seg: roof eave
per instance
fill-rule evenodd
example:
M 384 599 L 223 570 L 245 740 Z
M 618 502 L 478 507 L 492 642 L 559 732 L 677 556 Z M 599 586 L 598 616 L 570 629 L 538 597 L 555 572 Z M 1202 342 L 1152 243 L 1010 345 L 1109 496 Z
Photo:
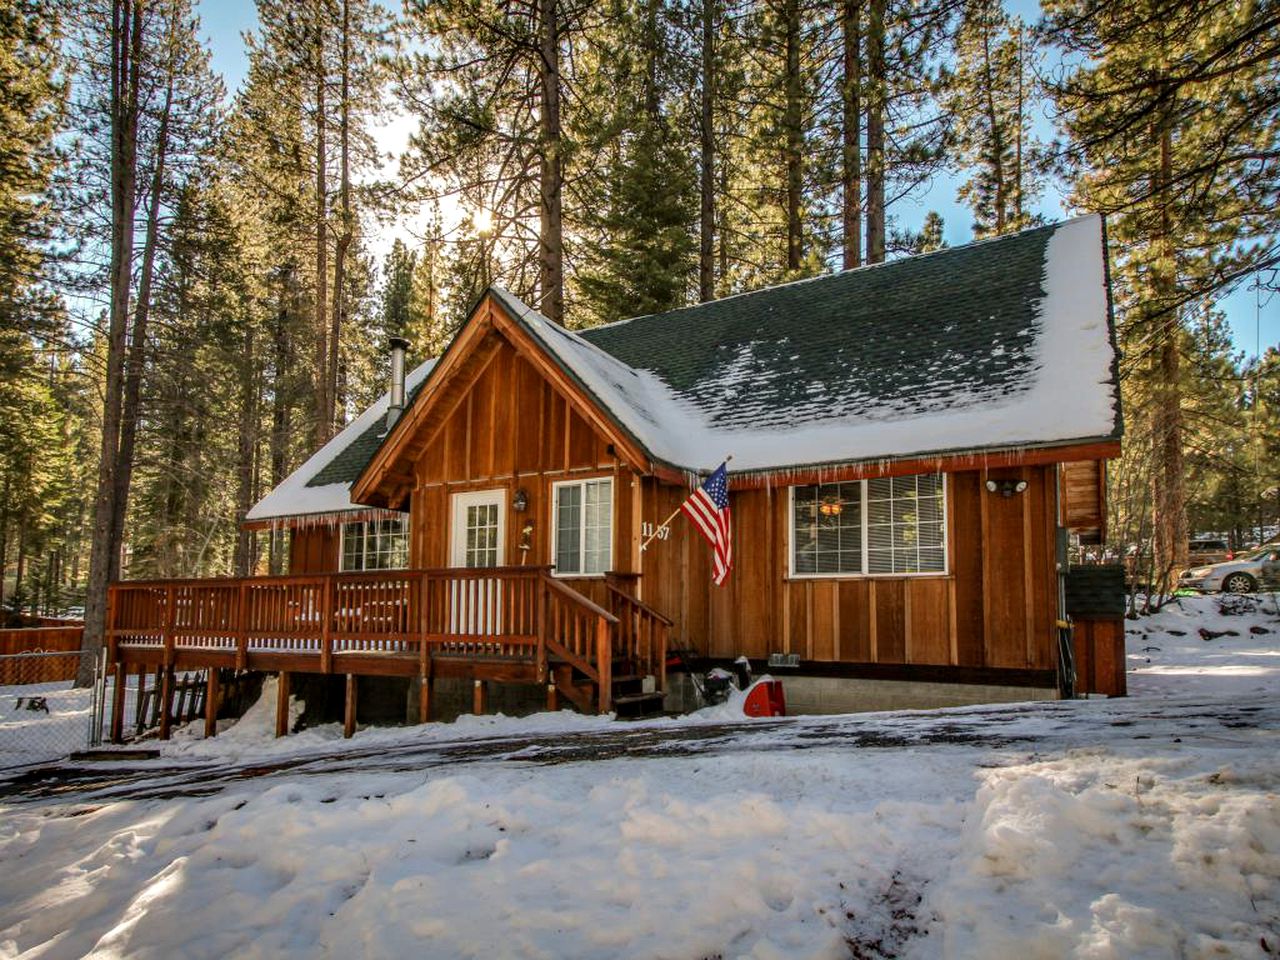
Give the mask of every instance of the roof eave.
M 731 485 L 738 489 L 806 482 L 827 482 L 923 472 L 956 472 L 960 470 L 989 469 L 1090 459 L 1110 459 L 1120 455 L 1121 437 L 1112 434 L 1055 441 L 1043 441 L 916 452 L 885 457 L 859 458 L 773 466 L 730 472 Z

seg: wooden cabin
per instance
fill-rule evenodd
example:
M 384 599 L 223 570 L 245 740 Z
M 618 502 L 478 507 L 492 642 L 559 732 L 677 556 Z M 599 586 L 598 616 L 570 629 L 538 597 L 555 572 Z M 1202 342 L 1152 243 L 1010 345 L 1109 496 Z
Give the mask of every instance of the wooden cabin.
M 252 510 L 245 522 L 290 536 L 289 576 L 244 580 L 120 584 L 114 588 L 109 638 L 118 670 L 222 665 L 307 673 L 370 674 L 413 677 L 422 719 L 429 716 L 436 681 L 471 683 L 480 710 L 492 684 L 524 684 L 587 709 L 609 710 L 633 699 L 666 694 L 668 708 L 686 705 L 681 676 L 667 673 L 668 654 L 677 648 L 701 664 L 744 656 L 782 678 L 793 710 L 826 712 L 1056 697 L 1061 686 L 1064 550 L 1069 536 L 1098 540 L 1105 516 L 1105 460 L 1119 454 L 1121 425 L 1103 220 L 1090 216 L 986 241 L 584 330 L 563 329 L 503 289 L 490 288 L 441 358 L 419 365 Z M 728 456 L 734 566 L 723 586 L 712 584 L 710 547 L 691 524 L 673 511 Z

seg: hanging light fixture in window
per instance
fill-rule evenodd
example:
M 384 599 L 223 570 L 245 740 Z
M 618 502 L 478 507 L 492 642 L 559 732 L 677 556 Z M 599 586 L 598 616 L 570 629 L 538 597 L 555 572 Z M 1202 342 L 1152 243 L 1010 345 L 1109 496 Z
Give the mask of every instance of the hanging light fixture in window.
M 822 500 L 819 506 L 819 510 L 822 515 L 830 517 L 839 516 L 843 510 L 843 503 L 838 497 L 828 496 Z

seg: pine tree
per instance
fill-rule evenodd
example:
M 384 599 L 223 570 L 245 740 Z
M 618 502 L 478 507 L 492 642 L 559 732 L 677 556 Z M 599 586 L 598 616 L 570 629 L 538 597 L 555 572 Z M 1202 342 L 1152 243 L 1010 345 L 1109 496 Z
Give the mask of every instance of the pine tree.
M 569 114 L 564 108 L 564 92 L 574 80 L 573 63 L 562 59 L 562 50 L 581 41 L 597 27 L 594 5 L 584 0 L 543 0 L 523 5 L 493 5 L 476 0 L 412 1 L 406 5 L 406 28 L 421 48 L 403 57 L 399 64 L 402 100 L 420 118 L 420 128 L 402 165 L 406 180 L 436 179 L 419 193 L 418 200 L 457 194 L 469 210 L 493 217 L 489 238 L 463 237 L 471 279 L 498 276 L 555 322 L 564 322 L 566 244 L 565 197 L 576 159 Z M 464 282 L 453 295 L 454 311 L 471 291 Z
M 1185 475 L 1184 365 L 1186 304 L 1212 293 L 1258 263 L 1273 260 L 1276 251 L 1277 181 L 1271 168 L 1280 129 L 1280 83 L 1273 65 L 1280 50 L 1280 17 L 1270 7 L 1206 7 L 1189 1 L 1104 6 L 1085 0 L 1052 0 L 1046 3 L 1045 37 L 1077 54 L 1081 64 L 1051 88 L 1069 136 L 1067 162 L 1075 180 L 1074 203 L 1107 214 L 1115 268 L 1112 273 L 1122 319 L 1120 332 L 1131 447 L 1140 442 L 1152 492 L 1147 503 L 1158 584 L 1167 585 L 1186 560 L 1188 526 Z
M 109 296 L 98 478 L 86 605 L 85 650 L 94 653 L 101 647 L 107 584 L 118 576 L 120 551 L 129 499 L 151 297 L 157 253 L 162 244 L 160 215 L 177 171 L 205 151 L 212 113 L 222 91 L 208 68 L 208 55 L 197 39 L 198 23 L 190 0 L 168 0 L 144 11 L 141 0 L 106 0 L 81 10 L 74 41 L 81 56 L 82 92 L 73 105 L 75 120 L 89 147 L 81 155 L 83 178 L 78 185 L 80 204 L 92 209 L 100 195 L 111 197 L 105 233 L 93 219 L 81 220 L 87 240 L 109 249 L 109 266 L 103 281 Z M 93 658 L 85 657 L 78 682 L 88 682 Z M 141 246 L 137 245 L 137 223 L 144 222 Z
M 643 0 L 619 12 L 607 37 L 598 42 L 584 86 L 593 105 L 590 131 L 580 119 L 577 128 L 589 154 L 604 161 L 586 174 L 591 198 L 581 219 L 584 238 L 575 284 L 582 294 L 581 322 L 604 321 L 671 309 L 689 302 L 695 265 L 694 213 L 699 204 L 693 141 L 681 132 L 696 129 L 688 98 L 678 96 L 679 85 L 686 81 L 677 24 L 669 22 L 660 0 Z
M 958 199 L 972 209 L 974 235 L 979 238 L 1020 230 L 1038 221 L 1030 208 L 1042 190 L 1045 164 L 1043 150 L 1031 135 L 1031 117 L 1036 98 L 1029 68 L 1032 46 L 1022 22 L 1006 13 L 996 0 L 969 0 L 956 39 L 955 65 L 947 83 L 947 107 L 953 119 L 953 152 L 958 169 L 969 174 L 959 187 Z

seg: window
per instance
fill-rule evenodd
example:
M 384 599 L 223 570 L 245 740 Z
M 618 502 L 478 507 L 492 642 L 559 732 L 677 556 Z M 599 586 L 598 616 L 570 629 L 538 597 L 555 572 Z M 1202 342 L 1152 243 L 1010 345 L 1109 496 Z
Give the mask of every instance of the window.
M 384 519 L 344 523 L 342 530 L 341 571 L 350 571 L 390 569 L 402 569 L 408 566 L 408 534 L 409 526 L 407 516 Z
M 562 575 L 601 575 L 610 568 L 612 539 L 612 479 L 596 479 L 553 484 L 553 554 L 556 573 Z
M 946 571 L 944 482 L 941 474 L 918 475 L 792 488 L 792 544 L 791 573 L 795 576 L 938 573 Z

